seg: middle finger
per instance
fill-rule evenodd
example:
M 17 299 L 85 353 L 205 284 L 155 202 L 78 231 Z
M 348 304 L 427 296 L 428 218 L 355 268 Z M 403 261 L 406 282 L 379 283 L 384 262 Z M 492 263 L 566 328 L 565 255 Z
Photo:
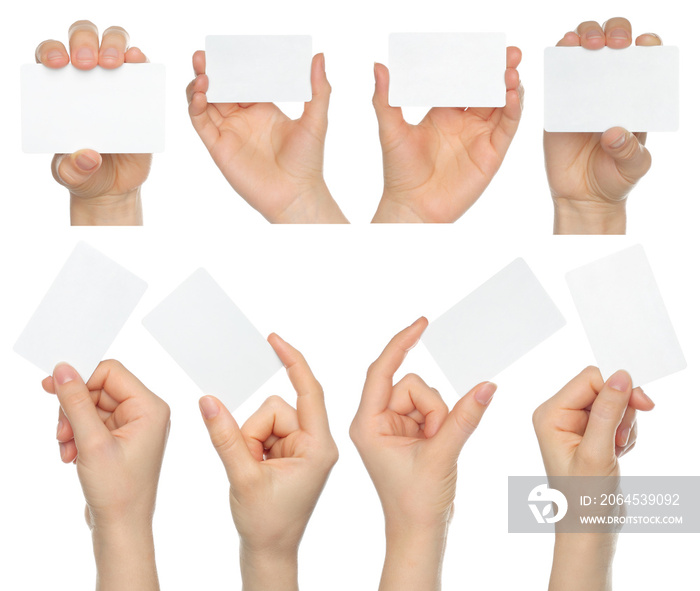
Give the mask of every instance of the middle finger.
M 92 69 L 98 65 L 98 59 L 99 43 L 97 27 L 91 22 L 86 20 L 82 20 L 74 23 L 69 30 L 69 42 L 71 61 L 74 66 L 79 69 L 86 70 Z

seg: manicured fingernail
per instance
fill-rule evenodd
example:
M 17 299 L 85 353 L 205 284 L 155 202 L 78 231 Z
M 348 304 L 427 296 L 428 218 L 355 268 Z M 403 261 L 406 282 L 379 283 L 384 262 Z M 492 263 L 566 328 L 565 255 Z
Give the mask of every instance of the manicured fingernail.
M 75 369 L 70 366 L 66 364 L 58 364 L 54 370 L 53 377 L 54 381 L 61 385 L 68 383 L 75 380 L 79 377 Z
M 119 55 L 118 49 L 114 48 L 107 48 L 102 52 L 102 56 L 103 58 L 114 59 L 118 59 Z
M 620 28 L 619 28 L 612 30 L 610 33 L 610 37 L 614 39 L 629 39 L 630 35 L 627 30 Z
M 627 391 L 631 387 L 630 378 L 626 371 L 618 370 L 608 379 L 607 384 L 610 388 L 617 390 L 621 392 Z
M 208 396 L 206 396 L 201 398 L 199 402 L 200 408 L 202 414 L 205 419 L 209 420 L 217 416 L 219 412 L 219 407 L 215 400 Z
M 52 61 L 56 61 L 63 60 L 64 58 L 63 53 L 57 50 L 52 50 L 48 52 L 47 57 L 47 61 L 51 62 Z
M 495 392 L 497 388 L 496 384 L 489 382 L 485 382 L 478 388 L 474 395 L 475 400 L 479 403 L 484 406 L 488 405 L 492 399 Z
M 588 31 L 585 36 L 588 39 L 598 39 L 603 37 L 603 33 L 599 30 L 597 29 L 593 29 L 589 31 Z
M 617 149 L 623 146 L 627 138 L 627 133 L 625 132 L 624 131 L 621 135 L 612 142 L 611 141 L 610 147 L 614 149 Z
M 94 60 L 94 51 L 89 48 L 79 48 L 76 53 L 75 56 L 78 61 L 90 61 Z
M 97 166 L 98 162 L 92 158 L 91 158 L 84 154 L 79 154 L 76 159 L 76 165 L 82 170 L 87 172 L 93 169 Z
M 57 426 L 56 435 L 57 439 L 63 428 L 63 420 L 61 419 L 59 419 Z
M 630 428 L 624 428 L 620 433 L 621 447 L 627 445 L 629 439 L 630 433 Z

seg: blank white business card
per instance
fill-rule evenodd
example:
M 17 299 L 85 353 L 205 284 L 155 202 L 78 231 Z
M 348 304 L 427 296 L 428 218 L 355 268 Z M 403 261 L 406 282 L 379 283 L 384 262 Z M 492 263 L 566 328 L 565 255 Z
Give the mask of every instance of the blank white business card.
M 147 287 L 146 283 L 132 273 L 84 242 L 79 242 L 69 257 L 14 346 L 15 351 L 50 375 L 58 362 L 66 362 L 73 366 L 84 380 L 88 380 L 138 303 Z
M 205 38 L 206 72 L 209 82 L 207 100 L 211 103 L 285 102 L 310 101 L 312 96 L 310 79 L 312 56 L 312 37 L 307 35 L 210 35 Z
M 458 394 L 463 395 L 479 382 L 492 379 L 500 372 L 565 325 L 565 320 L 551 299 L 524 260 L 519 257 L 429 325 L 421 339 Z
M 679 126 L 679 48 L 672 46 L 658 46 L 648 47 L 632 46 L 625 49 L 612 49 L 588 50 L 581 47 L 551 47 L 544 50 L 544 129 L 553 132 L 603 132 L 612 127 L 619 126 L 633 132 L 676 131 Z
M 92 149 L 102 153 L 148 153 L 165 151 L 165 68 L 163 64 L 126 64 L 114 69 L 94 68 L 85 72 L 70 65 L 56 70 L 39 64 L 24 65 L 21 69 L 21 90 L 22 142 L 24 153 L 71 153 L 81 149 Z
M 463 107 L 501 107 L 505 105 L 506 36 L 502 33 L 394 33 L 389 35 L 389 53 L 388 66 L 390 74 L 389 104 L 393 106 Z
M 203 394 L 218 396 L 232 411 L 265 383 L 282 365 L 271 346 L 205 269 L 199 268 L 144 318 L 143 323 L 146 328 L 197 385 Z
M 636 387 L 686 368 L 686 362 L 642 245 L 636 245 L 583 266 L 568 273 L 566 278 L 597 363 L 605 380 L 620 368 L 629 372 Z

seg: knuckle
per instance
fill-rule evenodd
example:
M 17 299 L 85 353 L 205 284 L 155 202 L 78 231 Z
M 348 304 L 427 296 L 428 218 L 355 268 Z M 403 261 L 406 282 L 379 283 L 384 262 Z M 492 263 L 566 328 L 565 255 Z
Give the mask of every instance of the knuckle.
M 264 402 L 264 405 L 273 409 L 278 409 L 284 406 L 285 402 L 280 396 L 276 395 L 269 396 Z

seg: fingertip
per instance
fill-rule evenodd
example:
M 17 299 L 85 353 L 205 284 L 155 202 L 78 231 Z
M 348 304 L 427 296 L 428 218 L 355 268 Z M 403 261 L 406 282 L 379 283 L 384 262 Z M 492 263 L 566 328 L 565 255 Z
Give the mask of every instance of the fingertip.
M 211 420 L 218 416 L 220 410 L 220 406 L 219 402 L 215 397 L 207 395 L 200 398 L 199 403 L 200 411 L 205 421 Z
M 124 63 L 147 63 L 148 59 L 146 55 L 137 47 L 131 47 L 125 52 L 124 57 Z
M 492 399 L 497 389 L 497 384 L 490 382 L 483 382 L 476 387 L 473 392 L 474 399 L 483 406 L 488 406 Z
M 605 385 L 610 388 L 622 393 L 630 391 L 631 393 L 632 385 L 632 380 L 630 374 L 624 370 L 617 370 L 607 381 Z
M 663 42 L 659 35 L 652 33 L 645 33 L 640 35 L 636 38 L 635 43 L 638 46 L 659 46 L 663 45 Z
M 611 150 L 620 150 L 627 142 L 631 135 L 627 130 L 621 127 L 613 127 L 604 132 L 601 137 L 601 145 L 605 148 Z
M 581 46 L 581 40 L 578 34 L 572 31 L 566 33 L 560 41 L 556 44 L 557 46 L 570 47 Z
M 47 393 L 51 394 L 55 394 L 55 389 L 54 385 L 53 376 L 49 376 L 45 378 L 44 378 L 41 383 L 43 390 Z
M 642 411 L 649 411 L 655 408 L 655 403 L 644 391 L 641 387 L 637 387 L 633 389 L 632 394 L 630 401 L 630 404 L 634 406 L 635 409 Z
M 507 49 L 506 56 L 507 68 L 517 68 L 522 60 L 522 53 L 521 49 L 516 46 L 508 46 Z

